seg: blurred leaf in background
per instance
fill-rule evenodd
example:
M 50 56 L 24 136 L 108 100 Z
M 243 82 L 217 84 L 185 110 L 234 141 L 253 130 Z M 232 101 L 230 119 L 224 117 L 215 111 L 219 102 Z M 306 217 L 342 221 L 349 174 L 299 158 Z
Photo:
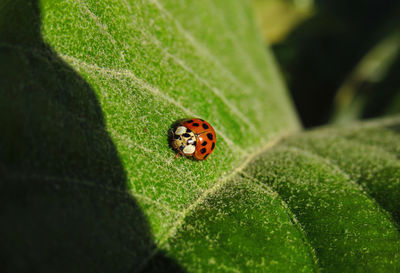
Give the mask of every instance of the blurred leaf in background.
M 257 17 L 262 28 L 262 32 L 263 36 L 269 43 L 274 44 L 286 39 L 288 34 L 297 26 L 313 14 L 314 0 L 253 0 L 252 3 Z
M 297 108 L 305 127 L 317 126 L 329 122 L 344 123 L 363 118 L 367 118 L 400 112 L 400 83 L 397 79 L 399 74 L 400 58 L 399 54 L 400 42 L 399 36 L 400 22 L 400 4 L 396 0 L 371 1 L 318 0 L 314 1 L 260 0 L 253 0 L 254 7 L 261 23 L 266 38 L 271 44 L 286 78 Z M 280 30 L 276 31 L 278 27 L 274 24 L 279 24 Z
M 398 75 L 398 70 L 394 64 L 398 55 L 400 47 L 400 37 L 399 32 L 395 31 L 384 38 L 365 55 L 355 67 L 345 80 L 337 92 L 333 102 L 333 111 L 331 121 L 337 123 L 346 123 L 364 117 L 372 117 L 381 115 L 387 113 L 396 112 L 396 107 L 393 107 L 391 101 L 399 90 L 395 85 L 393 78 L 393 72 Z

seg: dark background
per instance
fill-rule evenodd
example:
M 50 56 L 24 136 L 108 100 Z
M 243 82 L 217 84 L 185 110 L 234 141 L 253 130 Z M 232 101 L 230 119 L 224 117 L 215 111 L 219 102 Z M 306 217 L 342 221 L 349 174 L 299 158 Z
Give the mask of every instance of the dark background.
M 400 2 L 396 0 L 322 0 L 306 1 L 312 10 L 309 15 L 305 16 L 297 23 L 285 28 L 285 22 L 280 22 L 280 26 L 272 26 L 279 23 L 273 18 L 278 17 L 280 12 L 290 20 L 290 13 L 296 14 L 297 3 L 302 1 L 286 0 L 252 0 L 256 8 L 264 6 L 264 11 L 256 12 L 263 24 L 263 28 L 281 27 L 283 32 L 287 32 L 282 38 L 266 37 L 273 49 L 293 98 L 298 112 L 305 127 L 311 127 L 329 123 L 342 123 L 362 119 L 388 115 L 400 112 L 400 56 L 399 52 L 400 42 Z M 268 17 L 276 21 L 268 23 Z M 275 7 L 285 5 L 285 9 Z M 372 63 L 376 68 L 370 68 Z M 362 73 L 356 71 L 370 71 Z

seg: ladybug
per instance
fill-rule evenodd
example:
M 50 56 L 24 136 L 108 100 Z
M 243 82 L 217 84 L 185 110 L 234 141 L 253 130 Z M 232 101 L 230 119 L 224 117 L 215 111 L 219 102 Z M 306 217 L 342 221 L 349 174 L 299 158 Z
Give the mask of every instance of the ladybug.
M 216 135 L 214 130 L 210 124 L 202 119 L 195 118 L 189 119 L 181 120 L 175 128 L 172 133 L 172 147 L 178 152 L 177 157 L 180 155 L 191 157 L 197 160 L 205 160 L 212 153 L 215 148 L 216 142 Z

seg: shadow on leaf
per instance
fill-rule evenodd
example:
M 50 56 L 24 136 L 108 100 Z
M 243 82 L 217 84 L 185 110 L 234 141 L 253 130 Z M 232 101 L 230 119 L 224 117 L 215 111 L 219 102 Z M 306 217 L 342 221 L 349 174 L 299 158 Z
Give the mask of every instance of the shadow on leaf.
M 57 56 L 41 37 L 40 28 L 40 11 L 37 1 L 7 0 L 0 5 L 0 171 L 2 178 L 0 184 L 0 215 L 2 222 L 0 229 L 0 267 L 2 272 L 134 272 L 156 249 L 148 223 L 139 206 L 129 192 L 126 175 L 115 146 L 106 130 L 101 108 L 94 92 L 85 80 Z M 185 272 L 180 266 L 161 252 L 157 252 L 148 268 L 160 265 L 164 269 L 172 268 L 174 272 Z

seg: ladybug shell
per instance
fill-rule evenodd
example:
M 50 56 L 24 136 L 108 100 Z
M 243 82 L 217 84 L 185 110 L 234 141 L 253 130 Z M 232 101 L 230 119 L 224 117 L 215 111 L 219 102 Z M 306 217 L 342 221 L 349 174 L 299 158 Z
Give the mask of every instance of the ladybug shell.
M 193 157 L 198 160 L 204 160 L 212 153 L 215 148 L 216 142 L 216 137 L 215 132 L 211 125 L 207 122 L 201 119 L 192 119 L 184 121 L 182 125 L 194 132 L 196 136 L 196 148 Z

